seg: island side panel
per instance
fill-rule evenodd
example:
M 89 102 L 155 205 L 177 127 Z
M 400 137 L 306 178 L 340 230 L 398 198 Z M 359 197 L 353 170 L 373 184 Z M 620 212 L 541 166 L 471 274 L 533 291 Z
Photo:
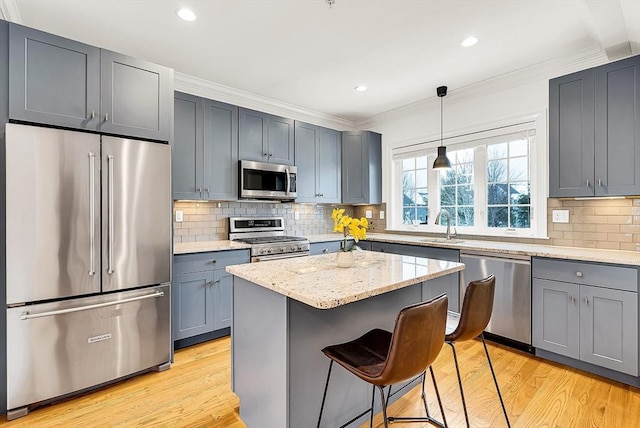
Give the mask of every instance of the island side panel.
M 248 428 L 273 427 L 287 427 L 287 391 L 288 377 L 287 364 L 287 298 L 281 295 L 238 277 L 234 277 L 233 288 L 233 304 L 232 363 L 234 391 L 240 400 L 240 417 Z
M 329 359 L 320 351 L 326 346 L 353 340 L 373 328 L 380 328 L 392 331 L 397 315 L 403 307 L 422 301 L 422 284 L 415 285 L 327 310 L 318 309 L 289 298 L 289 428 L 316 426 L 329 364 Z M 333 427 L 340 426 L 370 406 L 372 387 L 334 363 L 322 420 L 322 427 Z M 412 388 L 406 388 L 402 393 L 393 397 L 393 402 Z M 380 408 L 379 403 L 380 399 L 376 392 L 376 414 Z M 363 416 L 354 427 L 368 420 L 368 416 Z

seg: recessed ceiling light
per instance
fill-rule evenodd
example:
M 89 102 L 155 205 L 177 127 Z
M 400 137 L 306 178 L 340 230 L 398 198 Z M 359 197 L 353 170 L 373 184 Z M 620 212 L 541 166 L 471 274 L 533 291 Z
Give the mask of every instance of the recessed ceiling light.
M 364 85 L 359 85 L 355 87 L 355 90 L 359 92 L 363 92 L 367 90 L 368 88 Z
M 189 9 L 185 8 L 182 8 L 177 11 L 177 15 L 182 19 L 186 21 L 191 22 L 196 20 L 196 16 L 194 12 Z
M 462 46 L 465 47 L 470 47 L 475 45 L 476 43 L 477 45 L 478 40 L 476 37 L 472 36 L 465 38 L 461 43 Z

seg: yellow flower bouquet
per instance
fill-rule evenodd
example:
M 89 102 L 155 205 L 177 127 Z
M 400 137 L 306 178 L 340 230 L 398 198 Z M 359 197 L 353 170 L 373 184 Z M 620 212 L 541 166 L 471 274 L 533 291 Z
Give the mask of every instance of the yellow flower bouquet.
M 334 232 L 344 233 L 343 234 L 344 239 L 341 251 L 347 251 L 347 237 L 351 234 L 356 243 L 360 240 L 365 239 L 368 226 L 368 222 L 366 218 L 363 217 L 359 219 L 350 217 L 344 214 L 345 209 L 333 208 L 331 216 L 334 222 Z

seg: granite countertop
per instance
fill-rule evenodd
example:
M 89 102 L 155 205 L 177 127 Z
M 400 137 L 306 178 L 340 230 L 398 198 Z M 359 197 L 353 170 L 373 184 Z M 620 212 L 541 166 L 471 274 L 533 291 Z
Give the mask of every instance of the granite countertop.
M 226 251 L 230 250 L 249 249 L 250 245 L 234 241 L 224 240 L 218 241 L 204 241 L 196 242 L 174 243 L 174 254 L 184 254 L 205 252 Z
M 341 268 L 336 265 L 336 253 L 306 257 L 275 260 L 249 264 L 227 266 L 226 271 L 234 275 L 271 290 L 319 309 L 329 309 L 398 289 L 424 281 L 456 272 L 464 269 L 464 264 L 453 262 L 392 254 L 363 251 L 354 253 L 354 265 L 349 268 Z
M 370 233 L 366 236 L 368 241 L 382 242 L 473 251 L 491 252 L 506 255 L 510 254 L 519 255 L 545 257 L 581 261 L 598 262 L 637 266 L 640 265 L 640 252 L 630 251 L 596 249 L 573 247 L 565 247 L 531 244 L 511 243 L 492 241 L 452 239 L 450 242 L 443 238 L 437 238 L 422 236 L 405 235 L 394 233 Z M 229 250 L 250 248 L 250 245 L 225 240 L 223 241 L 208 241 L 189 243 L 174 243 L 174 254 L 178 254 Z M 338 241 L 343 239 L 340 233 L 306 236 L 311 243 Z
M 489 252 L 506 255 L 510 254 L 517 255 L 533 256 L 596 262 L 610 263 L 636 266 L 640 265 L 640 252 L 572 247 L 564 247 L 530 244 L 498 242 L 494 241 L 468 240 L 455 240 L 447 241 L 443 238 L 435 238 L 397 234 L 372 233 L 367 235 L 367 240 L 372 241 L 394 243 L 455 249 L 462 250 Z

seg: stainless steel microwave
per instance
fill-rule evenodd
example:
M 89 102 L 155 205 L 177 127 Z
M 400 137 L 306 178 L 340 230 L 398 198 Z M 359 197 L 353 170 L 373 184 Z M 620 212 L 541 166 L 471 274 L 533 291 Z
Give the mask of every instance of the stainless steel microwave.
M 297 195 L 296 190 L 296 184 L 297 168 L 293 166 L 241 160 L 239 163 L 239 195 L 240 199 L 256 199 L 289 201 L 295 199 Z

